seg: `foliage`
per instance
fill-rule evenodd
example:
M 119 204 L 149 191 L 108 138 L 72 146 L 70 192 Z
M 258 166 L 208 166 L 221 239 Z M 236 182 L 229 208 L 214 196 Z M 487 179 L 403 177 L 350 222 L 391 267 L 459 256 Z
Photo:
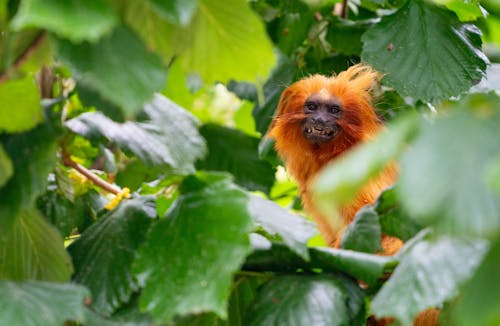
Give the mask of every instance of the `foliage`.
M 408 326 L 419 312 L 428 308 L 440 308 L 442 325 L 499 325 L 500 279 L 497 266 L 500 259 L 500 86 L 498 75 L 500 68 L 499 6 L 495 1 L 439 0 L 349 0 L 347 16 L 339 14 L 343 9 L 340 1 L 262 0 L 119 1 L 115 0 L 0 0 L 0 324 L 10 325 L 244 325 L 291 324 L 364 325 L 369 317 L 391 317 Z M 301 211 L 296 185 L 285 176 L 266 133 L 283 88 L 303 76 L 315 73 L 334 74 L 361 60 L 384 74 L 375 103 L 389 127 L 372 142 L 358 147 L 328 167 L 312 187 L 318 203 L 333 221 L 335 208 L 351 198 L 365 182 L 391 162 L 399 164 L 400 180 L 372 205 L 363 207 L 345 233 L 341 249 L 325 248 L 313 224 Z M 388 257 L 378 256 L 381 234 L 396 236 L 407 242 L 398 254 Z

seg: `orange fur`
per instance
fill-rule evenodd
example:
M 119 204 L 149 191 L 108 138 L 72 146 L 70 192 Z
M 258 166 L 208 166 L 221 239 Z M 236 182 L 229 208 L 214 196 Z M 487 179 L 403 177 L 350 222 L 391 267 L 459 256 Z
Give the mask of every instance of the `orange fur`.
M 328 77 L 317 75 L 305 78 L 295 83 L 286 89 L 281 96 L 276 115 L 271 125 L 268 135 L 276 140 L 275 147 L 278 153 L 284 160 L 288 171 L 295 178 L 299 185 L 300 194 L 306 211 L 314 218 L 322 234 L 329 245 L 335 247 L 339 247 L 342 233 L 345 228 L 353 219 L 356 213 L 362 206 L 373 203 L 383 190 L 394 183 L 397 177 L 397 169 L 394 164 L 390 164 L 376 177 L 364 186 L 355 198 L 348 204 L 339 209 L 339 213 L 343 220 L 343 227 L 338 230 L 333 228 L 321 214 L 316 209 L 312 200 L 309 188 L 311 182 L 321 169 L 328 163 L 336 159 L 357 144 L 370 140 L 382 129 L 383 125 L 372 107 L 370 93 L 379 76 L 377 72 L 366 66 L 357 64 L 336 76 Z M 304 103 L 309 96 L 320 92 L 333 96 L 340 100 L 344 111 L 342 118 L 338 122 L 342 129 L 330 142 L 318 145 L 308 142 L 303 135 L 301 128 L 301 122 L 305 118 L 304 109 Z M 419 314 L 414 322 L 414 326 L 431 326 L 438 325 L 439 309 L 429 309 Z M 391 255 L 397 252 L 403 245 L 401 240 L 390 236 L 382 235 L 383 255 Z M 371 321 L 378 325 L 389 325 L 394 320 L 390 319 L 376 320 L 370 317 L 368 325 Z
M 369 141 L 384 127 L 372 107 L 370 91 L 375 84 L 379 77 L 378 73 L 367 66 L 357 64 L 336 76 L 328 77 L 317 75 L 305 78 L 293 84 L 284 91 L 279 102 L 277 113 L 273 121 L 268 135 L 276 140 L 276 149 L 278 153 L 284 160 L 288 171 L 295 178 L 299 185 L 301 197 L 305 208 L 317 223 L 321 233 L 330 246 L 339 246 L 341 230 L 334 230 L 324 217 L 314 207 L 309 189 L 310 182 L 324 166 L 361 142 Z M 301 130 L 301 123 L 305 116 L 303 112 L 304 103 L 309 96 L 320 92 L 329 94 L 340 100 L 344 111 L 342 117 L 338 122 L 342 130 L 330 142 L 319 145 L 308 142 Z M 359 208 L 367 204 L 373 203 L 382 190 L 393 184 L 397 175 L 397 170 L 394 165 L 389 165 L 382 173 L 363 188 L 352 202 L 338 210 L 345 225 L 351 222 Z M 385 253 L 392 253 L 396 251 L 402 244 L 392 238 L 386 237 L 391 245 Z

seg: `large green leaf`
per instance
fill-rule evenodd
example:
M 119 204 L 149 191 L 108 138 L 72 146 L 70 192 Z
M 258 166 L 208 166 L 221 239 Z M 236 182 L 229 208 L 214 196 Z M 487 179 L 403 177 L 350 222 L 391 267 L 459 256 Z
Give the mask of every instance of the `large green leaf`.
M 251 9 L 246 1 L 242 0 L 227 1 L 209 0 L 198 0 L 197 8 L 188 26 L 182 27 L 176 27 L 169 24 L 167 20 L 163 20 L 163 12 L 156 10 L 151 4 L 138 2 L 125 6 L 125 18 L 128 24 L 134 28 L 153 49 L 162 54 L 167 62 L 175 55 L 186 72 L 199 74 L 205 82 L 210 83 L 217 81 L 225 82 L 231 79 L 253 81 L 266 78 L 275 63 L 275 57 L 271 43 L 266 34 L 263 23 Z
M 88 296 L 88 292 L 84 287 L 72 284 L 67 284 L 29 281 L 23 282 L 16 282 L 0 281 L 0 324 L 5 325 L 20 325 L 49 326 L 62 325 L 67 321 L 83 321 L 84 317 L 84 300 Z
M 238 0 L 227 2 L 223 2 L 216 0 L 198 0 L 198 9 L 187 29 L 176 29 L 169 35 L 173 54 L 179 54 L 179 58 L 187 72 L 196 72 L 207 82 L 220 81 L 228 81 L 229 79 L 248 80 L 262 79 L 267 77 L 275 62 L 275 56 L 272 48 L 272 44 L 267 37 L 263 24 L 251 9 L 246 1 Z
M 378 215 L 372 206 L 367 206 L 360 209 L 351 223 L 347 227 L 342 236 L 341 247 L 344 249 L 348 249 L 363 252 L 374 253 L 382 250 L 381 241 L 381 228 Z
M 99 112 L 86 113 L 66 122 L 66 126 L 75 132 L 89 138 L 104 137 L 111 141 L 116 142 L 122 149 L 134 153 L 145 163 L 150 166 L 169 167 L 178 173 L 194 172 L 193 162 L 205 153 L 205 145 L 203 139 L 198 132 L 196 118 L 188 112 L 161 95 L 157 94 L 153 101 L 144 106 L 144 110 L 149 120 L 142 122 L 134 122 L 116 123 Z
M 198 0 L 172 0 L 168 1 L 156 0 L 149 0 L 153 5 L 156 11 L 160 12 L 173 24 L 178 24 L 184 26 L 188 25 L 192 18 L 196 10 Z
M 348 201 L 373 177 L 382 171 L 386 166 L 390 162 L 397 158 L 406 147 L 407 142 L 413 137 L 418 126 L 419 119 L 413 115 L 409 115 L 400 119 L 370 142 L 356 148 L 327 166 L 321 173 L 317 180 L 313 185 L 313 189 L 315 197 L 320 208 L 326 213 L 336 212 L 338 206 Z
M 96 311 L 108 316 L 121 304 L 129 299 L 133 291 L 137 290 L 137 284 L 129 271 L 137 248 L 143 241 L 149 226 L 151 218 L 156 216 L 156 211 L 152 198 L 140 197 L 125 201 L 115 209 L 102 216 L 99 220 L 83 232 L 80 237 L 69 246 L 68 250 L 72 257 L 75 269 L 74 281 L 87 287 L 92 292 L 92 308 Z
M 12 161 L 14 169 L 14 174 L 0 190 L 0 224 L 3 226 L 0 229 L 0 238 L 4 232 L 8 232 L 22 208 L 26 209 L 33 207 L 36 197 L 45 191 L 47 183 L 47 177 L 49 173 L 54 167 L 56 159 L 56 146 L 55 137 L 56 133 L 49 124 L 45 123 L 28 132 L 7 136 L 2 139 L 4 148 L 6 152 Z
M 471 325 L 498 325 L 500 322 L 500 278 L 498 274 L 500 258 L 500 241 L 497 240 L 491 247 L 472 279 L 464 286 L 461 297 L 453 308 L 452 320 L 454 325 L 462 326 Z
M 500 230 L 500 195 L 492 191 L 487 182 L 487 167 L 500 153 L 500 142 L 498 142 L 498 127 L 500 123 L 500 99 L 496 96 L 485 102 L 485 96 L 474 97 L 477 102 L 464 103 L 464 106 L 479 107 L 482 111 L 479 116 L 468 111 L 460 110 L 449 116 L 438 120 L 425 126 L 413 145 L 403 158 L 399 185 L 396 189 L 407 212 L 420 223 L 424 225 L 433 225 L 446 232 L 458 234 L 495 236 Z
M 441 237 L 437 239 L 425 239 L 421 241 L 410 242 L 401 253 L 400 262 L 391 277 L 374 298 L 371 303 L 371 312 L 378 317 L 394 317 L 404 325 L 412 325 L 413 320 L 419 312 L 431 307 L 441 307 L 444 302 L 453 298 L 457 295 L 459 286 L 471 276 L 480 262 L 487 247 L 485 241 L 476 241 L 446 237 Z
M 160 90 L 164 87 L 166 79 L 166 71 L 159 57 L 150 51 L 146 47 L 136 35 L 124 27 L 118 27 L 111 35 L 101 38 L 99 42 L 94 44 L 86 42 L 75 44 L 65 40 L 58 40 L 54 41 L 60 59 L 69 65 L 78 83 L 82 84 L 98 93 L 106 99 L 122 108 L 126 113 L 133 113 L 142 108 L 144 104 L 153 98 L 153 93 Z
M 29 130 L 42 121 L 42 110 L 40 104 L 40 95 L 34 79 L 31 75 L 20 79 L 7 81 L 0 84 L 0 130 L 11 132 L 17 132 Z
M 0 188 L 6 183 L 13 174 L 13 168 L 12 161 L 5 151 L 2 145 L 0 143 Z
M 283 208 L 272 201 L 254 195 L 250 195 L 248 206 L 249 211 L 256 224 L 260 226 L 268 233 L 273 236 L 278 235 L 289 248 L 304 259 L 309 260 L 309 254 L 307 246 L 307 241 L 317 233 L 317 229 L 313 223 L 300 216 L 288 212 Z
M 16 29 L 31 27 L 35 27 L 52 31 L 62 37 L 67 38 L 75 42 L 79 42 L 85 40 L 90 41 L 94 41 L 110 31 L 118 22 L 117 17 L 105 0 L 72 0 L 68 1 L 48 0 L 23 0 L 17 14 L 12 22 L 12 26 Z
M 365 33 L 362 38 L 363 44 L 362 59 L 386 75 L 384 79 L 386 83 L 395 88 L 400 94 L 427 101 L 436 101 L 458 95 L 467 90 L 483 76 L 488 60 L 481 50 L 481 44 L 480 31 L 475 26 L 461 23 L 454 14 L 427 1 L 421 0 L 410 0 L 393 15 L 384 16 L 380 22 Z
M 153 227 L 144 246 L 140 248 L 135 266 L 136 275 L 143 287 L 141 295 L 141 308 L 150 311 L 158 321 L 167 322 L 177 315 L 184 315 L 195 312 L 212 311 L 222 317 L 226 316 L 226 301 L 229 295 L 233 273 L 239 269 L 250 248 L 248 233 L 253 226 L 247 211 L 247 195 L 221 175 L 207 174 L 187 177 L 181 188 L 182 193 L 170 209 L 168 215 Z
M 253 271 L 294 272 L 298 270 L 303 270 L 314 271 L 321 270 L 325 272 L 342 272 L 361 280 L 372 286 L 377 284 L 384 275 L 394 269 L 398 262 L 396 258 L 392 257 L 387 257 L 346 250 L 342 250 L 330 248 L 309 248 L 310 261 L 307 262 L 284 245 L 279 243 L 271 243 L 263 237 L 252 237 L 254 250 L 247 258 L 245 262 L 244 269 Z
M 198 169 L 229 172 L 235 177 L 235 182 L 250 190 L 256 190 L 269 193 L 274 181 L 275 169 L 267 162 L 258 158 L 258 151 L 259 139 L 245 134 L 240 131 L 213 124 L 203 125 L 200 131 L 201 135 L 207 140 L 208 155 L 196 164 Z
M 300 276 L 283 276 L 274 278 L 262 287 L 247 314 L 247 325 L 253 325 L 257 326 L 264 325 L 364 325 L 364 314 L 363 295 L 361 290 L 354 281 L 338 275 L 325 276 L 304 275 Z
M 0 279 L 19 280 L 33 279 L 51 281 L 68 281 L 73 271 L 71 259 L 65 250 L 62 238 L 56 229 L 45 221 L 38 211 L 33 210 L 22 210 L 11 229 L 2 239 L 3 244 L 0 248 Z

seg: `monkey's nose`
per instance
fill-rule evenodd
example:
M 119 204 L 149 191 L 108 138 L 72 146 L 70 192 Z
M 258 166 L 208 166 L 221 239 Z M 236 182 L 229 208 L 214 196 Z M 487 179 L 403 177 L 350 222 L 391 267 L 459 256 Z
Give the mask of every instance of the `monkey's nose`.
M 320 126 L 322 125 L 326 125 L 328 124 L 328 120 L 323 117 L 319 116 L 321 117 L 317 117 L 311 118 L 311 120 L 312 124 Z

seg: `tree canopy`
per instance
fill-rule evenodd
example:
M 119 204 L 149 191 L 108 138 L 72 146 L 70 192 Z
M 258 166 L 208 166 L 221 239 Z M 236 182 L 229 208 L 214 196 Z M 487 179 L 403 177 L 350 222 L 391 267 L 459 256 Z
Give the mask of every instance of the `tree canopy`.
M 500 4 L 495 0 L 135 0 L 0 0 L 0 325 L 364 325 L 370 316 L 394 318 L 396 323 L 409 326 L 420 311 L 438 307 L 441 325 L 500 325 L 500 64 Z M 325 169 L 312 187 L 319 206 L 328 214 L 354 196 L 366 181 L 380 172 L 390 162 L 399 162 L 400 180 L 374 203 L 361 209 L 348 229 L 340 249 L 328 248 L 301 206 L 296 183 L 285 172 L 266 134 L 282 91 L 294 81 L 311 74 L 333 75 L 361 61 L 384 74 L 373 102 L 388 128 L 372 141 L 359 146 Z M 404 239 L 404 248 L 394 256 L 379 256 L 381 233 Z

